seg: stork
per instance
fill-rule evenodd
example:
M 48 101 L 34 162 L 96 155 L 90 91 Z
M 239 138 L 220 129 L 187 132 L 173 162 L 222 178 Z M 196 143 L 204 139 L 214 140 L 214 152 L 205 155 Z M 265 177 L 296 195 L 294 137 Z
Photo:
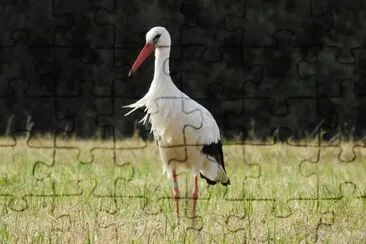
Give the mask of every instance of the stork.
M 123 107 L 133 108 L 125 116 L 144 106 L 146 114 L 140 122 L 146 123 L 148 120 L 151 124 L 151 129 L 158 145 L 160 154 L 163 164 L 163 171 L 173 182 L 173 198 L 176 204 L 176 212 L 179 217 L 179 190 L 177 178 L 177 172 L 183 169 L 190 169 L 194 178 L 194 188 L 192 194 L 194 215 L 198 196 L 198 175 L 205 179 L 209 185 L 213 185 L 219 182 L 225 186 L 229 185 L 230 181 L 226 173 L 219 128 L 211 113 L 205 108 L 182 92 L 175 86 L 169 74 L 169 61 L 171 41 L 169 32 L 163 27 L 158 26 L 151 29 L 147 32 L 145 45 L 136 59 L 128 75 L 130 76 L 135 73 L 138 68 L 153 51 L 155 51 L 155 67 L 153 80 L 147 93 L 143 98 L 132 104 Z

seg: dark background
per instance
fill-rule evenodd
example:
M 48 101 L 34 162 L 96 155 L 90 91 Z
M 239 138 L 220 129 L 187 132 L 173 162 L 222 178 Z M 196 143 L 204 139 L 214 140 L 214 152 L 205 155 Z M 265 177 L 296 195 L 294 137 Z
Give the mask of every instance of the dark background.
M 297 1 L 293 0 L 241 1 L 203 1 L 141 0 L 137 1 L 89 0 L 64 1 L 60 0 L 0 1 L 0 135 L 11 135 L 22 130 L 30 130 L 34 133 L 63 133 L 80 137 L 102 136 L 107 138 L 111 136 L 130 137 L 136 129 L 143 137 L 147 137 L 148 128 L 134 124 L 143 116 L 142 110 L 128 117 L 123 116 L 128 110 L 120 107 L 140 99 L 148 90 L 153 74 L 153 54 L 132 79 L 126 75 L 145 42 L 145 33 L 153 26 L 166 26 L 172 38 L 172 50 L 170 64 L 172 78 L 180 89 L 209 109 L 216 119 L 223 133 L 227 138 L 256 139 L 277 138 L 285 140 L 291 137 L 296 139 L 320 136 L 328 140 L 340 134 L 349 139 L 363 137 L 366 126 L 366 82 L 365 77 L 366 55 L 366 14 L 364 1 Z

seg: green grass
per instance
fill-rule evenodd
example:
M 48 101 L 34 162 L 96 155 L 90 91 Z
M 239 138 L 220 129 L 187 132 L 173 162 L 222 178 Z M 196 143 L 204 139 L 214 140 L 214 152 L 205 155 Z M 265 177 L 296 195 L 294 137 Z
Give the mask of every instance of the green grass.
M 78 243 L 176 243 L 186 242 L 207 243 L 314 243 L 366 243 L 366 223 L 364 215 L 366 208 L 366 148 L 354 148 L 356 159 L 352 161 L 353 153 L 351 143 L 344 143 L 339 147 L 322 148 L 317 161 L 318 148 L 292 146 L 284 144 L 268 145 L 225 145 L 224 149 L 226 165 L 231 184 L 228 188 L 220 185 L 208 187 L 204 180 L 200 180 L 200 199 L 197 206 L 197 218 L 191 219 L 192 204 L 190 199 L 180 199 L 181 215 L 178 222 L 171 197 L 171 182 L 163 175 L 158 150 L 154 143 L 145 144 L 137 139 L 117 141 L 117 149 L 114 156 L 112 141 L 94 140 L 70 140 L 58 141 L 55 155 L 52 147 L 54 141 L 50 138 L 34 138 L 27 143 L 24 139 L 17 140 L 16 145 L 12 139 L 2 138 L 0 142 L 0 243 L 30 242 L 41 243 L 47 242 Z M 181 197 L 190 196 L 192 189 L 192 178 L 190 174 L 181 174 L 179 178 Z M 339 159 L 351 161 L 343 164 Z

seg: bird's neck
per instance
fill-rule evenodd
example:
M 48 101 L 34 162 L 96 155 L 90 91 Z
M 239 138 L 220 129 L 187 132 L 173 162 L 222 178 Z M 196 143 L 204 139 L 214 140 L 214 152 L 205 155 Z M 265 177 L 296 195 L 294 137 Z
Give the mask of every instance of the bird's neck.
M 171 80 L 170 78 L 169 61 L 170 51 L 170 47 L 159 47 L 155 49 L 155 64 L 154 77 L 154 81 Z
M 150 91 L 151 90 L 155 96 L 176 96 L 180 95 L 180 92 L 173 82 L 170 76 L 169 63 L 170 47 L 161 47 L 155 49 L 155 64 L 154 77 L 150 87 Z

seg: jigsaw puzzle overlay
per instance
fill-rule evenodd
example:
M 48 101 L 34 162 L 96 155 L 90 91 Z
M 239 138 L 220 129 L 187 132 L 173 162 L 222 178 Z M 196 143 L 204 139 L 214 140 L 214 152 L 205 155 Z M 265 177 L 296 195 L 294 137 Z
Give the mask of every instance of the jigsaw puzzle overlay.
M 363 219 L 366 200 L 366 144 L 365 140 L 366 76 L 366 3 L 360 0 L 348 1 L 257 1 L 249 0 L 226 3 L 222 1 L 157 1 L 88 0 L 72 1 L 50 0 L 0 1 L 0 156 L 0 242 L 132 242 L 227 242 L 340 242 L 361 243 L 366 241 L 366 223 Z M 146 31 L 155 26 L 165 26 L 171 35 L 170 74 L 177 87 L 211 112 L 221 130 L 226 170 L 231 182 L 230 186 L 208 186 L 205 180 L 200 179 L 196 215 L 191 215 L 193 178 L 190 172 L 179 174 L 181 213 L 175 217 L 171 181 L 162 174 L 159 149 L 150 133 L 150 125 L 137 123 L 144 115 L 143 108 L 124 118 L 128 110 L 121 107 L 141 99 L 149 89 L 154 73 L 154 57 L 149 57 L 132 78 L 127 76 L 134 60 L 144 45 Z M 199 133 L 204 120 L 185 125 L 175 144 L 162 150 L 183 150 L 187 157 L 166 160 L 186 163 L 191 147 L 204 146 L 185 141 L 188 133 Z M 192 109 L 184 98 L 161 97 L 154 102 L 157 115 L 163 103 L 174 103 L 187 121 L 193 116 L 201 117 L 202 111 Z

